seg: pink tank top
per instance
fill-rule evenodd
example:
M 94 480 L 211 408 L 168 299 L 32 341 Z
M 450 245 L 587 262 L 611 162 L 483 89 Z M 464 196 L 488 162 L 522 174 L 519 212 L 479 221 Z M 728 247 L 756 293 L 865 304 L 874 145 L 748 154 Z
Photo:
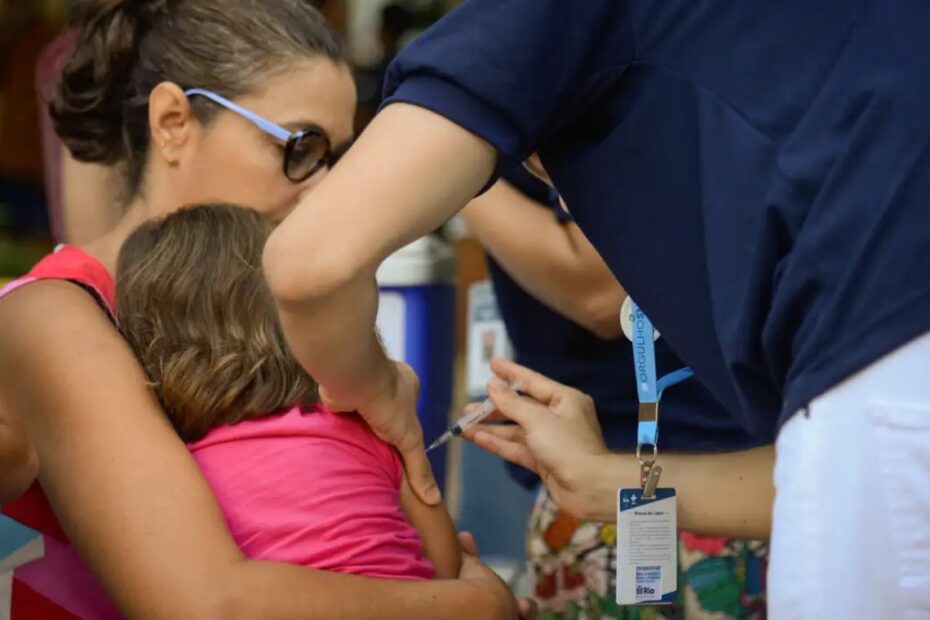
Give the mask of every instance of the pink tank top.
M 434 567 L 423 557 L 421 539 L 402 511 L 399 496 L 403 470 L 395 450 L 381 441 L 356 414 L 336 414 L 319 407 L 305 411 L 295 408 L 285 413 L 213 429 L 204 439 L 189 446 L 221 506 L 232 534 L 246 556 L 289 563 L 338 572 L 397 579 L 433 579 Z

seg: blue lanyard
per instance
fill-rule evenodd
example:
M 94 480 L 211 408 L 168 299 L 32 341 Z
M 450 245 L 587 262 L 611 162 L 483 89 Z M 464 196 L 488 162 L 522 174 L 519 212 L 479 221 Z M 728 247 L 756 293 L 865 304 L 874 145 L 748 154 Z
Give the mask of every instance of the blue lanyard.
M 655 453 L 658 443 L 658 404 L 664 390 L 693 376 L 692 369 L 685 367 L 657 379 L 653 324 L 631 298 L 632 328 L 632 345 L 637 389 L 640 405 L 637 432 L 637 456 L 643 446 L 652 446 Z

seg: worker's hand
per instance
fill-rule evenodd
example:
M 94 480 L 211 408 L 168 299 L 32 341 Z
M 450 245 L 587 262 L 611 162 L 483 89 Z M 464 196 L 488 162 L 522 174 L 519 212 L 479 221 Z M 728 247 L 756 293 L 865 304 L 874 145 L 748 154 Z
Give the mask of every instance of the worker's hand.
M 380 377 L 366 395 L 354 395 L 347 398 L 332 394 L 323 386 L 319 387 L 322 403 L 333 411 L 357 411 L 380 438 L 394 446 L 399 452 L 404 463 L 408 481 L 418 497 L 427 505 L 437 505 L 442 500 L 424 449 L 423 434 L 417 415 L 416 406 L 419 394 L 419 379 L 410 366 L 400 362 L 388 361 Z
M 587 395 L 556 382 L 526 368 L 504 360 L 494 359 L 491 366 L 497 376 L 488 385 L 489 395 L 501 415 L 515 422 L 515 426 L 478 425 L 466 432 L 466 437 L 485 449 L 537 473 L 548 488 L 555 502 L 564 510 L 578 517 L 587 518 L 602 514 L 605 501 L 612 506 L 616 488 L 600 488 L 597 483 L 600 479 L 596 474 L 600 457 L 609 455 L 597 418 L 593 402 Z M 507 386 L 520 380 L 525 397 L 518 394 Z

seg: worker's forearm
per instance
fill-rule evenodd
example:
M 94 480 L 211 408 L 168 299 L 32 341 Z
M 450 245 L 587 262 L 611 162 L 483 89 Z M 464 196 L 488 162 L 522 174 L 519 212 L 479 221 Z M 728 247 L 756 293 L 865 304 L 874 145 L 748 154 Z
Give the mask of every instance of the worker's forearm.
M 662 454 L 658 460 L 663 469 L 659 487 L 675 487 L 678 500 L 678 524 L 681 529 L 698 533 L 739 538 L 764 539 L 769 537 L 771 528 L 771 509 L 774 497 L 773 477 L 774 446 L 766 446 L 738 452 L 707 454 Z M 584 498 L 589 509 L 583 517 L 608 522 L 616 520 L 616 492 L 619 488 L 638 486 L 639 465 L 631 454 L 612 454 L 598 458 L 584 467 L 590 477 L 583 487 Z
M 378 394 L 390 378 L 388 361 L 373 327 L 376 318 L 378 301 L 377 287 L 372 274 L 360 274 L 326 296 L 308 303 L 280 304 L 279 311 L 282 327 L 288 342 L 297 360 L 310 371 L 314 379 L 329 390 L 329 395 L 338 401 L 348 396 L 364 398 L 369 394 Z
M 767 539 L 771 532 L 771 517 L 774 494 L 773 476 L 775 455 L 774 446 L 765 446 L 758 448 L 736 452 L 713 454 L 666 455 L 663 460 L 665 483 L 676 487 L 679 497 L 679 520 L 682 528 L 697 533 L 754 539 Z
M 564 289 L 545 282 L 546 278 L 563 286 L 571 286 L 571 283 L 558 282 L 554 275 L 564 276 L 576 266 L 576 260 L 564 228 L 558 224 L 550 210 L 540 207 L 505 183 L 499 182 L 484 195 L 475 199 L 462 211 L 462 215 L 471 230 L 487 251 L 522 287 L 538 297 L 558 302 L 564 294 Z
M 264 255 L 265 273 L 280 310 L 288 341 L 302 365 L 327 390 L 350 391 L 363 396 L 387 366 L 372 329 L 376 317 L 377 293 L 374 274 L 381 260 L 407 243 L 436 228 L 470 199 L 492 173 L 496 154 L 488 144 L 437 114 L 407 104 L 390 105 L 372 122 L 355 146 L 270 236 Z
M 541 208 L 508 184 L 500 182 L 484 195 L 472 201 L 462 213 L 465 220 L 485 249 L 520 286 L 538 300 L 576 323 L 605 338 L 617 337 L 620 331 L 617 317 L 624 294 L 623 290 L 592 246 L 574 224 L 559 225 L 549 209 Z

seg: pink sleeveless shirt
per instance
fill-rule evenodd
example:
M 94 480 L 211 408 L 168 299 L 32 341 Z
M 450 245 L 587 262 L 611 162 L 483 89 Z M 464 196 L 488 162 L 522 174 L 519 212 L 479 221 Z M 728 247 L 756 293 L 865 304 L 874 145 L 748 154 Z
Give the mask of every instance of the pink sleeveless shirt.
M 189 446 L 220 504 L 235 540 L 249 557 L 280 561 L 338 572 L 398 579 L 428 579 L 434 577 L 434 567 L 423 556 L 420 538 L 400 507 L 401 464 L 395 450 L 379 439 L 356 414 L 335 414 L 320 406 L 303 412 L 297 407 L 285 413 L 213 429 L 204 439 Z

